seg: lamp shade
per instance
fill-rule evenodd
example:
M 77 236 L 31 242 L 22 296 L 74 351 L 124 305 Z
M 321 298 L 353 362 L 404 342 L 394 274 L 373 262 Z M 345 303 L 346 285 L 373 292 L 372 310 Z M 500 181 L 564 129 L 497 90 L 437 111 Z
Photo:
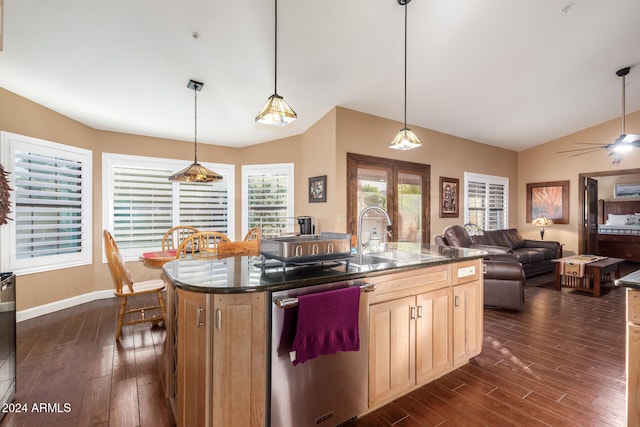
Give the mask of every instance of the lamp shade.
M 280 126 L 284 126 L 290 123 L 296 119 L 297 115 L 284 99 L 283 97 L 277 94 L 273 94 L 269 98 L 254 120 L 259 123 Z
M 390 142 L 389 148 L 401 150 L 407 150 L 423 146 L 422 143 L 418 137 L 413 133 L 411 129 L 405 127 L 398 132 L 391 143 Z
M 193 182 L 204 183 L 222 180 L 222 176 L 210 170 L 195 161 L 193 164 L 182 170 L 177 172 L 169 177 L 169 181 Z
M 553 226 L 554 222 L 550 219 L 545 217 L 537 217 L 539 218 L 535 218 L 532 222 L 532 226 L 542 227 L 546 227 Z

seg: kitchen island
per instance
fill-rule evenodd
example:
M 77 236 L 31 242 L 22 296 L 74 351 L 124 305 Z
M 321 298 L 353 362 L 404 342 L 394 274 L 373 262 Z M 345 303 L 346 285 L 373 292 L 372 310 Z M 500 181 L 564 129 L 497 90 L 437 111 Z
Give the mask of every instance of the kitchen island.
M 163 271 L 171 285 L 167 293 L 167 375 L 166 388 L 178 426 L 212 426 L 243 425 L 251 426 L 308 425 L 332 426 L 372 410 L 466 363 L 482 349 L 482 251 L 424 245 L 418 248 L 389 247 L 382 256 L 367 256 L 301 266 L 287 266 L 257 257 L 240 256 L 214 260 L 177 260 L 164 265 Z M 294 367 L 277 348 L 282 326 L 275 300 L 307 293 L 360 285 L 373 292 L 361 292 L 359 318 L 360 350 L 323 356 Z M 335 394 L 347 390 L 350 398 L 356 401 L 350 409 L 329 408 L 316 414 L 309 419 L 298 413 L 303 402 L 319 398 L 296 400 L 302 391 L 314 389 L 307 379 L 303 386 L 295 388 L 288 377 L 292 372 L 315 380 L 330 377 Z M 328 375 L 326 369 L 337 369 L 356 360 L 354 368 Z M 325 370 L 301 374 L 322 364 Z
M 627 426 L 635 426 L 640 425 L 640 366 L 638 362 L 640 359 L 640 269 L 623 277 L 615 281 L 615 285 L 626 287 L 627 302 L 626 317 L 627 326 L 626 331 L 626 392 Z

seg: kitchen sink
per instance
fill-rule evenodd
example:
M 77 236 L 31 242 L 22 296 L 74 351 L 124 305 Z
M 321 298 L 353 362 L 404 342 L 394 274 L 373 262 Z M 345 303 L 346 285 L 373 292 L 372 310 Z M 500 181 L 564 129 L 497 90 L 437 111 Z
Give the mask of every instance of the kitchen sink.
M 373 252 L 374 253 L 363 254 L 361 259 L 359 255 L 351 255 L 346 261 L 351 265 L 359 267 L 362 266 L 376 266 L 382 264 L 387 264 L 395 266 L 415 264 L 431 260 L 444 259 L 445 257 L 427 254 L 394 250 L 389 251 Z

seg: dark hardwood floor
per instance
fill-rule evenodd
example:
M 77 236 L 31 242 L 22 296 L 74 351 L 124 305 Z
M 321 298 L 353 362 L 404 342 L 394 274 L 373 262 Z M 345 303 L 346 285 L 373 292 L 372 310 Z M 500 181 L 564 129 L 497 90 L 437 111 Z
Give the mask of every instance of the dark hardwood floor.
M 607 284 L 602 298 L 564 289 L 561 293 L 549 286 L 527 286 L 525 310 L 519 313 L 484 309 L 484 351 L 467 365 L 353 422 L 348 426 L 543 426 L 624 426 L 625 420 L 625 290 Z M 125 326 L 119 343 L 114 343 L 117 302 L 116 298 L 89 303 L 19 323 L 17 331 L 17 393 L 14 403 L 26 406 L 27 412 L 6 414 L 0 426 L 174 426 L 169 407 L 163 393 L 162 377 L 165 330 L 147 325 Z M 625 265 L 624 274 L 637 269 L 640 265 Z M 44 412 L 33 411 L 43 403 L 49 406 Z M 538 279 L 536 285 L 546 281 Z

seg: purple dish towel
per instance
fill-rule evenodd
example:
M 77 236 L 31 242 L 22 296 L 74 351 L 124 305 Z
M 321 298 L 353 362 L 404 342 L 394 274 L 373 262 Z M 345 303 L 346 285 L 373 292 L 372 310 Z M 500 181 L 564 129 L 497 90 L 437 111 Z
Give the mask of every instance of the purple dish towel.
M 293 362 L 294 366 L 322 355 L 332 354 L 341 351 L 358 351 L 360 347 L 358 316 L 360 296 L 360 286 L 355 286 L 336 290 L 298 296 L 298 313 L 297 326 L 292 348 L 296 353 L 296 358 Z

